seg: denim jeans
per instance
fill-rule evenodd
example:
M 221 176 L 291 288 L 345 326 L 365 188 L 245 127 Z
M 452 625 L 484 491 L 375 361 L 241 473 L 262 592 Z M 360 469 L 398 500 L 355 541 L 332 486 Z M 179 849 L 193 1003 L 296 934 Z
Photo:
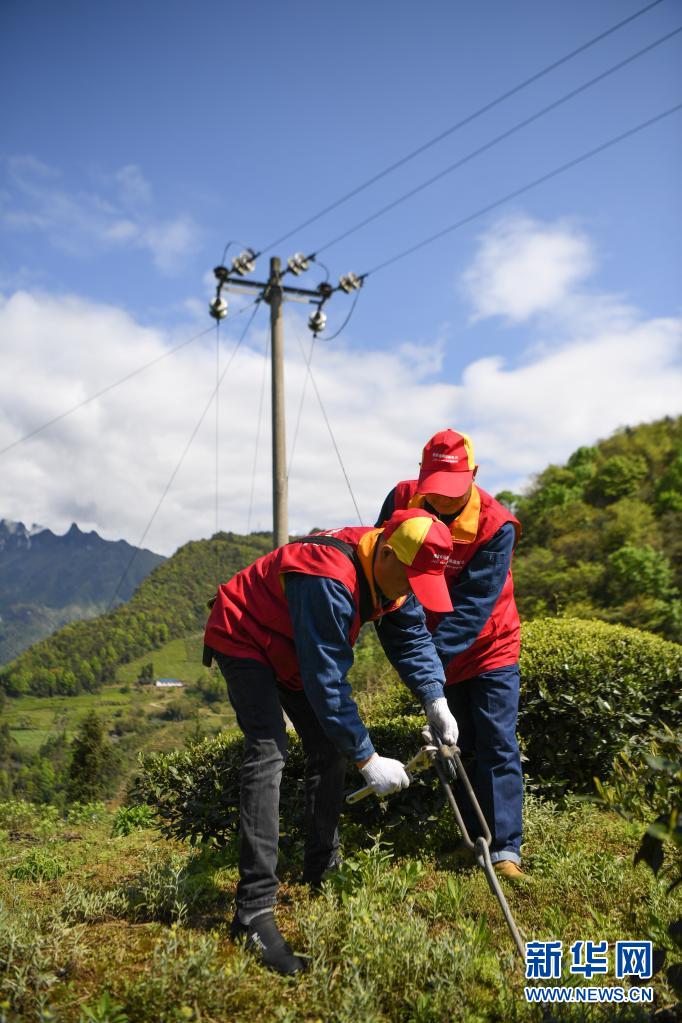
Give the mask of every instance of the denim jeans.
M 462 760 L 492 835 L 491 858 L 493 862 L 508 859 L 519 862 L 522 837 L 522 809 L 523 787 L 519 750 L 516 735 L 519 694 L 519 669 L 516 665 L 495 669 L 470 679 L 444 687 L 448 704 L 459 725 L 460 733 L 459 742 Z M 472 838 L 478 837 L 480 828 L 462 786 L 457 785 L 456 794 L 465 825 Z
M 305 798 L 305 834 L 303 879 L 315 883 L 337 861 L 339 844 L 338 823 L 342 806 L 346 761 L 326 736 L 304 692 L 288 690 L 278 684 L 273 671 L 269 667 L 254 660 L 229 657 L 216 652 L 215 658 L 226 681 L 230 700 L 245 738 L 240 780 L 240 878 L 237 889 L 237 906 L 245 910 L 268 907 L 275 903 L 279 880 L 276 873 L 279 835 L 279 790 L 288 744 L 282 709 L 286 712 L 302 742 L 306 757 Z

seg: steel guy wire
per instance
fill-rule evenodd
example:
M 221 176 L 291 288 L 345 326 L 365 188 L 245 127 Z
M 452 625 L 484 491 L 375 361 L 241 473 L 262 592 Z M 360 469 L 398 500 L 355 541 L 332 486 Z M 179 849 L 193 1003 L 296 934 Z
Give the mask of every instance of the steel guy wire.
M 209 327 L 177 345 L 103 388 L 85 399 L 22 436 L 0 450 L 1 456 L 20 444 L 40 433 L 119 386 L 127 382 L 154 365 L 175 354 L 182 349 L 211 332 L 213 327 Z M 252 303 L 248 303 L 231 316 L 233 320 L 251 307 Z
M 270 347 L 270 334 L 268 334 L 266 340 L 264 354 L 263 369 L 258 411 L 256 439 L 255 444 L 253 462 L 250 495 L 247 522 L 247 536 L 251 531 L 251 526 L 255 489 L 255 484 L 257 461 L 259 449 L 262 423 L 262 417 L 264 402 L 265 387 L 267 375 L 268 358 Z
M 0 455 L 4 454 L 20 444 L 52 426 L 76 411 L 138 375 L 145 370 L 167 358 L 209 333 L 213 328 L 209 327 L 157 357 L 134 370 L 80 402 L 37 427 L 0 450 Z
M 315 254 L 323 252 L 378 219 L 385 214 L 495 146 L 587 90 L 682 32 L 682 25 L 673 30 L 570 91 L 558 99 L 525 118 L 424 181 L 341 233 L 315 250 Z
M 524 194 L 543 183 L 586 161 L 596 155 L 670 116 L 682 109 L 682 101 L 674 106 L 642 122 L 599 145 L 551 170 L 523 186 L 490 203 L 465 217 L 378 264 L 360 276 L 364 278 L 380 271 L 411 254 L 493 210 L 507 202 Z
M 291 474 L 294 456 L 300 425 L 303 407 L 307 389 L 308 380 L 310 375 L 312 360 L 317 335 L 315 332 L 312 337 L 308 357 L 303 354 L 306 369 L 298 410 L 295 428 L 292 443 L 287 474 L 287 480 Z
M 259 256 L 266 253 L 301 230 L 356 196 L 394 171 L 401 167 L 505 101 L 585 51 L 661 4 L 663 0 L 654 1 L 611 26 L 490 101 L 372 176 L 289 231 L 279 237 L 260 250 Z
M 306 361 L 307 368 L 311 383 L 313 387 L 338 460 L 356 512 L 360 526 L 363 522 L 358 506 L 348 475 L 326 411 L 309 362 L 306 358 L 304 347 L 296 326 L 294 322 L 290 319 L 293 329 L 294 335 L 296 336 L 304 361 Z
M 233 349 L 223 370 L 198 420 L 151 516 L 118 583 L 107 608 L 107 613 L 111 610 L 122 585 L 135 560 L 140 549 L 167 495 L 204 420 L 214 399 L 218 397 L 220 387 L 241 345 L 249 330 L 257 312 L 261 299 L 259 298 L 252 303 L 253 311 Z

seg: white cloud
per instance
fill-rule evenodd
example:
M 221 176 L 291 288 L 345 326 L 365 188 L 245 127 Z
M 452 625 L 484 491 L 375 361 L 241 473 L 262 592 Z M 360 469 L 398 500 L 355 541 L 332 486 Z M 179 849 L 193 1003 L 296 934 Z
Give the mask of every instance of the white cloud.
M 154 215 L 152 190 L 139 167 L 133 164 L 126 165 L 111 174 L 99 175 L 94 183 L 99 190 L 75 190 L 64 187 L 59 172 L 29 155 L 11 157 L 4 161 L 9 187 L 0 192 L 0 221 L 8 231 L 40 231 L 53 247 L 73 257 L 88 258 L 100 251 L 134 247 L 148 252 L 157 268 L 164 274 L 172 274 L 181 269 L 188 255 L 196 251 L 201 233 L 193 219 L 186 215 L 164 218 Z
M 590 240 L 569 223 L 543 224 L 521 215 L 502 219 L 480 239 L 480 247 L 472 267 L 463 275 L 462 284 L 473 305 L 475 320 L 492 316 L 501 316 L 513 322 L 522 322 L 534 315 L 557 307 L 593 269 L 594 261 Z
M 362 372 L 348 370 L 358 362 L 342 340 L 315 347 L 313 372 L 364 520 L 371 524 L 388 489 L 399 479 L 414 475 L 424 440 L 446 425 L 465 430 L 473 436 L 482 486 L 488 490 L 519 489 L 535 472 L 622 426 L 678 413 L 682 391 L 682 319 L 647 318 L 603 296 L 571 291 L 565 285 L 556 306 L 544 306 L 542 325 L 561 310 L 561 342 L 538 333 L 522 364 L 513 366 L 499 356 L 474 360 L 455 379 L 449 371 L 447 344 L 442 337 L 430 344 L 407 344 L 378 352 L 362 342 Z M 54 528 L 67 528 L 72 519 L 109 537 L 138 541 L 214 388 L 216 335 L 212 332 L 0 457 L 4 488 L 0 517 L 42 522 Z M 0 303 L 0 335 L 5 340 L 0 385 L 0 448 L 179 343 L 181 337 L 141 326 L 124 311 L 75 297 L 19 292 Z M 265 404 L 251 518 L 248 514 L 268 318 L 262 310 L 251 333 L 237 352 L 220 393 L 220 527 L 238 532 L 271 526 L 269 376 L 265 377 Z M 308 386 L 289 482 L 291 532 L 355 522 L 355 511 L 312 387 Z M 165 554 L 187 540 L 214 532 L 215 416 L 211 407 L 144 543 Z M 286 306 L 286 368 L 288 447 L 290 452 L 306 372 L 298 341 L 308 350 L 309 337 L 300 312 Z M 233 319 L 233 312 L 222 327 L 221 362 L 223 367 L 249 313 Z M 208 326 L 204 306 L 187 309 L 186 337 Z

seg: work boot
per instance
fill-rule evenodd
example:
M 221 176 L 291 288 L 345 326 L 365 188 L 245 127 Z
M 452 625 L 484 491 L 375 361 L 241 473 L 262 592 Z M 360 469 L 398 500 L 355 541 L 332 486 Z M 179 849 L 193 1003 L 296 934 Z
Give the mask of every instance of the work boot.
M 238 911 L 234 916 L 230 929 L 230 936 L 233 941 L 243 941 L 246 950 L 251 953 L 265 966 L 283 975 L 293 975 L 308 970 L 308 961 L 294 953 L 279 931 L 272 910 L 266 910 L 254 917 L 249 924 L 244 924 L 239 918 Z
M 511 882 L 522 882 L 528 880 L 528 875 L 524 873 L 516 862 L 511 860 L 501 860 L 494 863 L 494 868 L 497 875 Z

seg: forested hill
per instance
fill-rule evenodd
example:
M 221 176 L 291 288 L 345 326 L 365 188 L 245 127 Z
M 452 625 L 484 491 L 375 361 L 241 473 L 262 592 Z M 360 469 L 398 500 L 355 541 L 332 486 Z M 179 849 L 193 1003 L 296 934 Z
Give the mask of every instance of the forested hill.
M 148 576 L 128 603 L 91 621 L 70 623 L 47 639 L 37 643 L 0 671 L 0 686 L 11 694 L 32 693 L 39 695 L 66 694 L 95 690 L 103 683 L 113 679 L 117 665 L 158 647 L 170 639 L 200 630 L 207 617 L 207 601 L 215 591 L 217 580 L 223 581 L 270 549 L 271 539 L 268 534 L 252 534 L 247 537 L 220 532 L 210 540 L 191 542 L 182 547 Z
M 514 564 L 515 589 L 522 616 L 527 618 L 559 614 L 626 624 L 653 631 L 678 642 L 682 641 L 682 416 L 620 430 L 595 446 L 578 448 L 563 466 L 551 465 L 540 474 L 532 487 L 523 497 L 506 492 L 497 496 L 519 516 L 525 530 Z

